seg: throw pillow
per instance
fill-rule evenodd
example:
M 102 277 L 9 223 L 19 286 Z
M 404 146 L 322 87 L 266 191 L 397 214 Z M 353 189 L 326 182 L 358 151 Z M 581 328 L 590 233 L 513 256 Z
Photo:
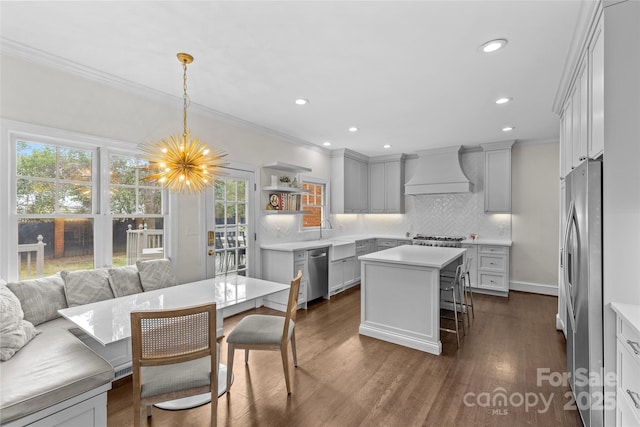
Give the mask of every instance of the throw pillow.
M 9 283 L 7 286 L 17 297 L 20 302 L 24 315 L 24 319 L 36 326 L 47 321 L 55 319 L 59 317 L 58 310 L 67 308 L 67 302 L 64 289 L 64 283 L 62 279 L 59 275 L 52 276 Z
M 61 275 L 65 283 L 65 293 L 69 307 L 91 303 L 113 298 L 114 295 L 109 285 L 108 274 L 105 268 L 100 269 L 69 271 L 62 271 Z
M 152 290 L 159 289 L 171 286 L 175 286 L 178 283 L 171 265 L 170 259 L 166 258 L 164 259 L 142 261 L 137 261 L 136 265 L 138 269 L 142 287 L 145 292 Z
M 132 265 L 118 268 L 112 268 L 108 269 L 109 281 L 111 288 L 116 298 L 117 297 L 124 296 L 143 292 L 137 267 Z
M 9 359 L 27 343 L 39 333 L 31 323 L 23 319 L 23 312 L 18 299 L 7 286 L 1 285 L 0 288 L 0 360 L 4 361 Z

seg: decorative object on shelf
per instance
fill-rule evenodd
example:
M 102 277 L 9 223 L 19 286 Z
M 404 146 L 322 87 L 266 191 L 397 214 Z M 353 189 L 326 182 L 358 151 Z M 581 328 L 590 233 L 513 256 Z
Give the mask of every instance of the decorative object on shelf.
M 296 188 L 298 188 L 299 184 L 298 185 L 298 181 L 296 177 L 295 176 L 291 182 L 291 187 Z
M 270 194 L 269 197 L 269 202 L 266 207 L 267 210 L 280 210 L 280 200 L 278 196 L 278 194 Z
M 280 180 L 280 185 L 284 187 L 288 187 L 290 184 L 290 178 L 287 176 L 282 176 L 278 179 Z
M 266 207 L 266 210 L 293 211 L 300 211 L 301 203 L 301 194 L 285 193 L 270 193 L 269 196 L 269 202 Z
M 144 179 L 160 183 L 164 188 L 177 193 L 199 193 L 215 182 L 214 176 L 223 174 L 220 168 L 226 164 L 220 160 L 227 154 L 220 150 L 210 150 L 208 146 L 197 138 L 190 135 L 190 130 L 187 126 L 187 109 L 190 103 L 187 93 L 187 65 L 193 61 L 193 57 L 185 53 L 178 53 L 177 56 L 183 66 L 183 123 L 184 127 L 182 136 L 172 135 L 163 139 L 159 142 L 145 143 L 140 146 L 150 164 L 149 169 L 155 172 Z
M 271 175 L 271 186 L 277 187 L 278 185 L 279 179 L 277 175 Z

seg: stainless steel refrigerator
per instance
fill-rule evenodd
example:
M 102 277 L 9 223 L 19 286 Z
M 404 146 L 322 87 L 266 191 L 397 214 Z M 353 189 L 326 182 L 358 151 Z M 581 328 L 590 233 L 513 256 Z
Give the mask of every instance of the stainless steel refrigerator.
M 574 395 L 584 426 L 589 427 L 601 427 L 604 422 L 604 412 L 602 407 L 604 362 L 603 337 L 603 285 L 602 260 L 602 160 L 587 160 L 577 167 L 565 178 L 566 190 L 567 221 L 564 227 L 563 263 L 567 318 L 567 370 Z M 590 375 L 597 381 L 589 381 Z

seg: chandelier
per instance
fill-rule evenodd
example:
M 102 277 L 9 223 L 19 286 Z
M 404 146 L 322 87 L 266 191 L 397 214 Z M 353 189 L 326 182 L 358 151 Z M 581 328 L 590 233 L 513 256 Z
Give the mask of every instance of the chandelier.
M 187 110 L 190 103 L 190 99 L 187 94 L 187 64 L 193 63 L 193 56 L 186 53 L 178 53 L 177 56 L 183 67 L 183 135 L 172 135 L 157 142 L 143 143 L 140 147 L 149 163 L 149 168 L 153 173 L 144 178 L 158 183 L 173 193 L 199 193 L 214 183 L 215 175 L 221 175 L 220 168 L 226 164 L 220 160 L 227 155 L 221 150 L 211 151 L 208 146 L 197 138 L 191 136 L 191 132 L 187 125 Z

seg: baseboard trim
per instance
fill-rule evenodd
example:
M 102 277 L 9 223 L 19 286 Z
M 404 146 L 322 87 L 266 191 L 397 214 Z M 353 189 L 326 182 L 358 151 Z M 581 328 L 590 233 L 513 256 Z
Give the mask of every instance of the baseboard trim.
M 511 281 L 509 289 L 512 290 L 547 295 L 556 296 L 558 295 L 558 286 L 554 285 L 535 283 L 515 281 Z

